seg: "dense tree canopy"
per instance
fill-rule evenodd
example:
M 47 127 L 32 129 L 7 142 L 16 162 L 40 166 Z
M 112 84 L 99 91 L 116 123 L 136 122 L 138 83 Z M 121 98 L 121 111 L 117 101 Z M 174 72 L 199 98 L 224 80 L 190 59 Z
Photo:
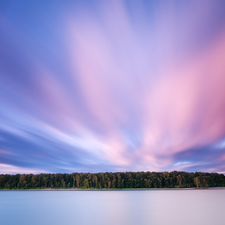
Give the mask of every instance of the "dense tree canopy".
M 63 188 L 79 188 L 88 189 L 86 188 L 100 189 L 105 188 L 110 189 L 133 188 L 175 188 L 206 187 L 225 187 L 225 177 L 223 174 L 211 173 L 204 173 L 198 172 L 194 173 L 180 172 L 174 171 L 172 172 L 135 172 L 97 173 L 83 173 L 61 174 L 60 173 L 54 174 L 42 174 L 34 175 L 32 174 L 0 175 L 0 189 L 18 189 Z

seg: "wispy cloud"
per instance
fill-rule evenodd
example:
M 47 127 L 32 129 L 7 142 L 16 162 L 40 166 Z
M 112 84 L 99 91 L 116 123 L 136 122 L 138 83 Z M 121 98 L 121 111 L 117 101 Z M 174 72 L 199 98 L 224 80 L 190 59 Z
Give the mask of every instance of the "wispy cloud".
M 159 2 L 145 2 L 133 3 L 125 1 L 106 1 L 92 3 L 88 1 L 81 3 L 75 1 L 64 5 L 58 3 L 49 11 L 40 7 L 39 3 L 30 3 L 26 6 L 37 13 L 23 16 L 22 3 L 19 7 L 14 4 L 5 4 L 5 8 L 1 10 L 0 39 L 4 45 L 0 46 L 0 164 L 0 173 L 14 171 L 41 171 L 52 172 L 140 170 L 179 170 L 194 171 L 198 170 L 222 172 L 225 152 L 223 146 L 225 131 L 224 113 L 225 109 L 225 92 L 224 88 L 225 76 L 225 17 L 221 9 L 225 7 L 223 2 L 208 1 L 203 4 L 200 0 L 187 3 L 174 1 L 163 4 Z M 52 3 L 47 3 L 47 7 Z

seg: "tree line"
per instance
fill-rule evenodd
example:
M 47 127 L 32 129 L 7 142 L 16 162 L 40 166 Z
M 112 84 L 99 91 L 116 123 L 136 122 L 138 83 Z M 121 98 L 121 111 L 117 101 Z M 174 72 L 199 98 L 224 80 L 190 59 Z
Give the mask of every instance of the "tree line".
M 70 188 L 93 189 L 110 189 L 133 188 L 188 188 L 195 187 L 199 188 L 212 187 L 225 187 L 225 177 L 223 174 L 213 173 L 207 173 L 197 172 L 193 173 L 173 171 L 174 172 L 119 172 L 111 173 L 113 172 L 99 173 L 81 173 L 63 174 L 59 173 L 53 174 L 38 174 L 36 175 L 32 174 L 0 175 L 0 189 L 26 189 L 61 188 L 65 189 Z

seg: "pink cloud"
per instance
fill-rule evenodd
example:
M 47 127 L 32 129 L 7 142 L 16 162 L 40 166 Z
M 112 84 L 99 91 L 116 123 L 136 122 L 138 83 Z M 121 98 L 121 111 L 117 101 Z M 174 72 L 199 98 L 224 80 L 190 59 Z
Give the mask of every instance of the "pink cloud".
M 224 101 L 225 61 L 225 37 L 223 32 L 216 37 L 201 49 L 179 53 L 171 48 L 171 40 L 176 41 L 173 35 L 180 35 L 169 30 L 174 25 L 163 18 L 155 21 L 158 28 L 159 40 L 155 40 L 156 47 L 162 45 L 162 49 L 149 45 L 154 38 L 149 36 L 149 40 L 140 38 L 142 34 L 135 33 L 129 17 L 123 5 L 119 2 L 114 2 L 110 8 L 108 4 L 101 6 L 98 13 L 104 22 L 100 23 L 93 15 L 83 12 L 76 21 L 71 17 L 66 21 L 67 27 L 65 39 L 70 57 L 70 62 L 75 82 L 79 83 L 83 98 L 86 105 L 96 121 L 96 126 L 104 131 L 104 140 L 110 147 L 105 149 L 106 158 L 110 161 L 122 165 L 130 165 L 136 161 L 146 167 L 159 169 L 171 165 L 173 161 L 173 154 L 192 148 L 207 145 L 222 137 L 225 131 L 224 116 Z M 133 152 L 129 151 L 126 141 L 119 137 L 120 127 L 129 125 L 135 118 L 129 114 L 129 105 L 141 121 L 140 130 L 142 136 L 141 145 Z M 188 31 L 181 31 L 182 40 L 185 44 L 185 33 L 191 30 L 195 20 L 184 18 L 185 23 L 189 24 Z M 210 5 L 205 6 L 200 12 L 203 18 L 207 18 L 210 12 Z M 155 57 L 157 61 L 156 67 L 151 66 L 151 62 Z M 174 21 L 172 10 L 168 18 Z M 194 17 L 198 19 L 200 15 L 194 14 Z M 169 54 L 167 58 L 163 56 L 163 53 Z M 183 169 L 189 165 L 183 165 Z M 167 157 L 162 159 L 162 155 Z

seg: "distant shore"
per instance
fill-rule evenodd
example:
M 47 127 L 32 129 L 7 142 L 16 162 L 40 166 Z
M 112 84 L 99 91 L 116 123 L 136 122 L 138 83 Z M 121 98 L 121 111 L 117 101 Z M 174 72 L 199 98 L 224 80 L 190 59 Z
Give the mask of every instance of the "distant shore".
M 98 189 L 89 189 L 71 188 L 66 189 L 58 188 L 52 188 L 34 189 L 0 189 L 0 191 L 146 191 L 163 190 L 215 190 L 224 189 L 225 191 L 225 187 L 217 187 L 199 188 L 194 187 L 192 188 L 134 188 L 110 189 L 104 189 L 106 188 Z
M 192 173 L 179 171 L 165 172 L 119 172 L 111 173 L 113 172 L 97 173 L 81 173 L 63 174 L 59 173 L 53 174 L 15 174 L 17 175 L 4 174 L 0 175 L 0 189 L 9 190 L 27 190 L 66 191 L 116 191 L 120 190 L 124 191 L 135 190 L 139 191 L 150 190 L 185 190 L 198 188 L 217 187 L 225 187 L 225 177 L 223 174 L 198 172 Z

